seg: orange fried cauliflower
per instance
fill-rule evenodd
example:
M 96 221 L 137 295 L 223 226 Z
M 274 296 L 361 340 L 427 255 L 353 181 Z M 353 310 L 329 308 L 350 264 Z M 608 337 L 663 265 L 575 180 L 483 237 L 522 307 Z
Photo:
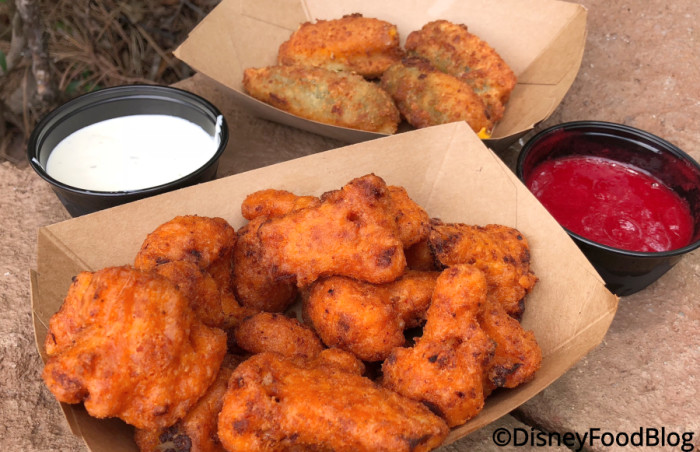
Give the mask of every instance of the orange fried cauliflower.
M 215 379 L 226 352 L 226 334 L 220 329 L 208 327 L 198 319 L 185 297 L 167 280 L 151 272 L 144 272 L 125 266 L 108 268 L 95 272 L 84 272 L 76 276 L 59 311 L 51 317 L 45 347 L 48 357 L 42 376 L 47 386 L 59 401 L 72 404 L 83 402 L 88 413 L 97 418 L 117 417 L 138 428 L 152 429 L 168 427 L 186 415 Z
M 500 302 L 508 314 L 517 319 L 521 318 L 524 308 L 524 298 L 535 286 L 537 278 L 530 268 L 530 254 L 528 240 L 516 229 L 502 225 L 475 226 L 458 223 L 444 223 L 436 220 L 432 223 L 429 238 L 429 245 L 437 261 L 444 266 L 460 264 L 473 264 L 485 273 L 489 288 L 489 295 Z
M 229 450 L 262 451 L 282 450 L 365 451 L 426 451 L 438 446 L 447 435 L 448 429 L 444 422 L 421 404 L 401 396 L 360 375 L 356 370 L 337 361 L 324 359 L 324 353 L 315 359 L 289 358 L 273 353 L 261 353 L 250 358 L 239 366 L 232 374 L 219 418 L 218 435 L 224 446 Z
M 440 274 L 435 287 L 422 335 L 411 348 L 395 348 L 382 365 L 383 376 L 382 385 L 414 400 L 421 401 L 434 412 L 444 418 L 450 427 L 461 425 L 479 413 L 483 407 L 485 398 L 483 387 L 485 368 L 492 356 L 494 345 L 478 324 L 477 315 L 486 298 L 487 286 L 484 274 L 473 266 L 461 265 L 448 268 Z
M 307 286 L 319 277 L 334 275 L 348 276 L 374 283 L 384 283 L 393 281 L 403 274 L 406 263 L 388 188 L 381 178 L 370 174 L 353 180 L 340 189 L 322 194 L 320 205 L 289 212 L 281 217 L 270 217 L 258 226 L 257 235 L 264 255 L 274 267 L 276 278 L 295 277 L 299 287 Z
M 408 271 L 399 279 L 391 283 L 376 285 L 344 277 L 332 277 L 320 280 L 312 285 L 303 304 L 304 317 L 315 330 L 327 346 L 340 348 L 348 351 L 364 361 L 383 361 L 393 348 L 405 345 L 404 329 L 418 326 L 424 318 L 430 302 L 438 272 L 428 272 Z

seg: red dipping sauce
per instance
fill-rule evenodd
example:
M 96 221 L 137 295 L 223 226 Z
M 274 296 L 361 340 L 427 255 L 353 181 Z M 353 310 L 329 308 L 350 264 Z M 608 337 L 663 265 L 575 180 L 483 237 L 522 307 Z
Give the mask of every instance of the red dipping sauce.
M 619 249 L 644 252 L 660 252 L 680 248 L 689 244 L 693 233 L 694 221 L 687 202 L 654 177 L 633 166 L 600 157 L 580 156 L 570 156 L 543 162 L 534 169 L 525 182 L 530 190 L 560 224 L 572 232 L 593 241 Z

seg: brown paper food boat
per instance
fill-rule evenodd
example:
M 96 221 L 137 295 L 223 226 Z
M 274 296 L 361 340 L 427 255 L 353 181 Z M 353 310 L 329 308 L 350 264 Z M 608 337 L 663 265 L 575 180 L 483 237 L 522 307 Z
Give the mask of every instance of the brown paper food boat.
M 336 2 L 317 0 L 223 0 L 189 35 L 185 42 L 175 51 L 175 55 L 194 69 L 229 88 L 231 97 L 243 107 L 256 116 L 346 142 L 355 143 L 384 135 L 322 124 L 294 116 L 257 100 L 244 93 L 242 85 L 243 71 L 249 67 L 259 67 L 275 64 L 278 48 L 301 23 L 318 19 L 331 19 L 354 13 L 385 20 L 397 25 L 402 45 L 407 35 L 432 20 L 443 19 L 467 25 L 470 31 L 489 43 L 511 67 L 519 79 L 507 105 L 505 116 L 495 129 L 492 138 L 486 141 L 488 146 L 497 150 L 505 148 L 539 122 L 550 116 L 572 84 L 580 67 L 585 45 L 587 11 L 583 6 L 573 3 L 549 0 L 501 0 L 497 2 L 486 0 L 439 1 L 427 0 L 406 2 L 398 0 L 377 1 L 355 0 Z
M 43 345 L 49 319 L 59 308 L 74 275 L 81 271 L 131 263 L 147 233 L 177 215 L 192 214 L 223 217 L 237 229 L 246 223 L 240 212 L 241 202 L 248 193 L 265 188 L 285 189 L 295 193 L 316 195 L 340 187 L 353 178 L 372 173 L 384 178 L 387 183 L 404 186 L 411 197 L 424 207 L 431 216 L 447 221 L 481 225 L 497 223 L 517 228 L 528 238 L 531 248 L 532 268 L 540 280 L 527 299 L 523 326 L 533 330 L 543 352 L 543 365 L 532 381 L 515 389 L 499 392 L 488 398 L 484 410 L 466 424 L 452 430 L 446 441 L 452 442 L 506 414 L 545 388 L 602 341 L 616 311 L 618 299 L 606 289 L 600 277 L 566 233 L 521 183 L 507 166 L 474 135 L 465 123 L 453 123 L 365 142 L 308 156 L 139 201 L 41 228 L 38 234 L 37 269 L 31 272 L 33 316 L 38 349 L 45 360 Z M 102 420 L 89 417 L 81 405 L 62 405 L 73 432 L 83 438 L 92 451 L 135 451 L 131 427 L 115 419 Z

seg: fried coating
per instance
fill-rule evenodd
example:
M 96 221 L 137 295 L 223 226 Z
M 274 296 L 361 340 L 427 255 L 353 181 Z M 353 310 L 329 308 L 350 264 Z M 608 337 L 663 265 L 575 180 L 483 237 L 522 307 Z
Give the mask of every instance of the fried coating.
M 201 320 L 208 326 L 223 327 L 226 319 L 221 303 L 221 294 L 217 284 L 208 272 L 202 270 L 196 264 L 185 261 L 170 261 L 155 267 L 154 271 L 172 282 L 177 289 L 181 291 L 189 301 L 190 306 Z
M 375 84 L 354 73 L 338 72 L 318 67 L 296 66 L 271 66 L 259 68 L 247 68 L 244 72 L 243 87 L 250 96 L 299 117 L 331 125 L 379 133 L 392 134 L 396 132 L 400 119 L 400 115 L 390 96 Z
M 390 196 L 386 183 L 379 177 L 371 174 L 352 180 L 340 189 L 322 194 L 320 205 L 291 212 L 281 217 L 272 217 L 261 223 L 257 232 L 264 254 L 268 256 L 278 277 L 295 276 L 299 287 L 307 286 L 320 277 L 333 275 L 346 276 L 379 284 L 393 281 L 403 274 L 406 265 L 402 242 L 399 238 Z
M 376 285 L 344 277 L 332 277 L 318 281 L 311 287 L 303 305 L 304 319 L 311 325 L 328 347 L 335 347 L 349 351 L 362 360 L 371 362 L 384 360 L 393 348 L 405 344 L 404 329 L 420 325 L 430 302 L 438 272 L 425 272 L 409 271 L 399 279 L 391 283 Z
M 261 451 L 301 450 L 366 451 L 426 451 L 438 446 L 449 432 L 445 423 L 422 405 L 381 387 L 365 377 L 319 359 L 286 358 L 273 353 L 262 353 L 252 357 L 240 365 L 231 376 L 222 411 L 219 417 L 218 434 L 224 446 L 230 450 Z
M 388 191 L 392 212 L 395 219 L 399 237 L 405 248 L 423 240 L 427 239 L 430 227 L 430 219 L 426 211 L 410 198 L 405 188 L 398 186 L 388 186 Z M 292 211 L 298 210 L 309 207 L 317 207 L 320 203 L 320 199 L 312 196 L 299 196 L 284 190 L 265 189 L 248 195 L 242 204 L 241 210 L 244 217 L 249 220 L 262 216 L 271 217 L 282 216 Z
M 223 399 L 227 389 L 228 381 L 233 370 L 242 360 L 232 355 L 227 355 L 223 362 L 216 379 L 203 396 L 185 417 L 172 426 L 166 428 L 149 430 L 137 429 L 134 435 L 135 441 L 141 452 L 226 452 L 218 438 L 218 416 L 223 404 Z
M 301 356 L 307 358 L 312 358 L 318 355 L 324 348 L 319 338 L 311 329 L 294 318 L 275 313 L 261 312 L 245 319 L 236 330 L 234 336 L 239 347 L 253 354 L 260 353 L 267 351 L 278 353 L 284 356 Z
M 151 272 L 143 272 L 125 266 L 111 267 L 95 272 L 83 272 L 76 276 L 59 311 L 51 317 L 45 347 L 48 357 L 42 376 L 47 386 L 59 401 L 72 404 L 83 402 L 89 414 L 98 418 L 117 417 L 138 428 L 149 429 L 168 427 L 184 416 L 214 381 L 226 352 L 226 334 L 220 329 L 207 327 L 196 316 L 185 297 L 171 282 Z
M 298 196 L 285 190 L 265 189 L 250 194 L 245 198 L 241 206 L 242 216 L 248 220 L 252 220 L 260 216 L 271 217 L 282 216 L 292 211 L 314 206 L 318 205 L 320 201 L 317 197 L 309 196 Z
M 487 109 L 482 100 L 467 83 L 456 77 L 438 70 L 426 60 L 416 57 L 408 57 L 390 67 L 381 77 L 381 86 L 393 99 L 401 114 L 409 124 L 417 128 L 461 121 L 466 121 L 473 131 L 492 130 L 494 123 L 489 117 Z
M 533 332 L 524 330 L 517 320 L 508 315 L 501 304 L 488 296 L 478 315 L 479 324 L 488 336 L 497 344 L 494 355 L 487 367 L 487 378 L 493 388 L 501 387 L 513 388 L 532 379 L 535 373 L 540 367 L 542 359 L 542 353 Z
M 399 237 L 405 249 L 427 238 L 430 230 L 430 219 L 426 211 L 414 201 L 409 196 L 405 188 L 398 186 L 389 186 L 388 188 L 396 223 L 398 228 Z
M 172 261 L 184 261 L 196 264 L 199 268 L 208 272 L 215 279 L 221 290 L 226 291 L 231 289 L 231 258 L 236 241 L 236 232 L 224 219 L 216 217 L 205 217 L 193 215 L 177 216 L 159 226 L 147 236 L 135 258 L 134 267 L 143 270 L 152 270 L 157 266 Z
M 457 223 L 443 223 L 437 220 L 432 223 L 429 238 L 429 244 L 436 258 L 442 265 L 447 266 L 463 263 L 473 264 L 485 273 L 489 286 L 489 295 L 501 303 L 508 314 L 519 320 L 524 310 L 524 298 L 533 288 L 538 279 L 530 269 L 530 255 L 528 240 L 516 229 L 501 225 L 476 226 Z
M 364 363 L 351 353 L 337 348 L 327 348 L 320 351 L 322 352 L 315 357 L 315 362 L 334 367 L 356 375 L 363 375 L 366 370 Z
M 153 270 L 165 276 L 186 292 L 195 310 L 208 325 L 229 328 L 235 327 L 244 318 L 253 313 L 239 304 L 233 292 L 232 257 L 237 238 L 235 230 L 223 218 L 188 215 L 176 217 L 158 227 L 146 237 L 134 261 L 134 267 L 143 270 Z M 211 297 L 208 279 L 206 275 L 198 276 L 185 265 L 171 265 L 172 262 L 185 262 L 195 266 L 212 277 L 219 290 L 219 308 L 215 307 L 216 302 Z M 195 307 L 203 302 L 201 306 Z
M 373 18 L 366 18 L 358 13 L 344 16 L 340 19 L 326 20 L 318 20 L 314 23 L 308 22 L 301 25 L 278 50 L 278 65 L 298 65 L 317 66 L 336 71 L 345 71 L 354 72 L 368 78 L 378 78 L 391 64 L 400 59 L 403 53 L 400 47 L 399 36 L 396 26 L 385 21 Z
M 384 386 L 412 399 L 422 402 L 434 412 L 444 418 L 450 427 L 460 425 L 478 414 L 484 406 L 483 380 L 486 366 L 492 355 L 494 344 L 479 326 L 477 316 L 481 305 L 485 302 L 487 290 L 486 280 L 482 272 L 472 266 L 463 265 L 448 268 L 441 273 L 436 284 L 423 333 L 412 348 L 395 348 L 382 365 L 383 377 L 382 382 Z
M 364 361 L 382 361 L 393 348 L 405 344 L 404 332 L 405 325 L 390 302 L 381 296 L 375 285 L 345 277 L 331 277 L 316 282 L 310 290 L 308 299 L 304 300 L 303 310 L 305 321 L 311 325 L 325 344 L 330 347 L 336 347 L 350 352 Z
M 405 46 L 407 54 L 424 58 L 441 71 L 459 78 L 469 84 L 474 91 L 483 101 L 486 106 L 489 119 L 495 123 L 503 117 L 505 106 L 517 81 L 516 76 L 507 64 L 491 46 L 477 36 L 469 32 L 467 26 L 462 24 L 455 24 L 445 20 L 437 20 L 427 24 L 420 29 L 407 35 Z
M 233 268 L 234 290 L 237 298 L 243 307 L 256 311 L 281 312 L 288 308 L 295 300 L 297 296 L 296 278 L 292 275 L 277 275 L 275 264 L 267 255 L 258 234 L 259 227 L 268 219 L 263 215 L 252 220 L 238 231 L 238 238 L 233 255 Z

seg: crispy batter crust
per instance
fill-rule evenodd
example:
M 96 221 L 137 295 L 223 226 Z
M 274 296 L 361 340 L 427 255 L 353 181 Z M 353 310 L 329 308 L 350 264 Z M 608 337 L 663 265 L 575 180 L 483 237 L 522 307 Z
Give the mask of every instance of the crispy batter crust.
M 474 131 L 489 130 L 493 127 L 493 122 L 489 117 L 486 107 L 482 100 L 467 83 L 456 77 L 440 71 L 434 67 L 426 60 L 416 57 L 411 57 L 393 65 L 381 77 L 381 87 L 390 94 L 399 110 L 408 123 L 417 128 L 460 121 L 466 121 Z
M 278 53 L 278 65 L 297 65 L 318 66 L 337 71 L 350 71 L 369 78 L 379 77 L 391 64 L 401 58 L 402 52 L 399 41 L 399 36 L 396 26 L 385 21 L 373 18 L 366 18 L 357 13 L 337 19 L 303 23 L 280 47 Z
M 326 124 L 386 134 L 392 134 L 396 132 L 400 119 L 400 115 L 390 96 L 375 84 L 356 74 L 345 72 L 337 72 L 323 68 L 306 66 L 271 66 L 259 68 L 248 68 L 244 71 L 243 86 L 246 92 L 254 98 L 297 116 Z
M 388 188 L 395 219 L 398 229 L 399 237 L 405 249 L 427 238 L 430 227 L 430 219 L 426 211 L 414 201 L 409 196 L 405 188 L 398 186 L 389 186 Z
M 141 452 L 226 452 L 218 438 L 218 416 L 223 404 L 223 398 L 226 392 L 228 381 L 233 370 L 241 362 L 241 358 L 231 355 L 227 355 L 213 384 L 208 388 L 206 393 L 188 413 L 184 418 L 172 426 L 166 428 L 145 430 L 140 428 L 136 430 L 134 436 L 135 441 Z
M 380 285 L 376 285 L 344 277 L 332 277 L 319 281 L 312 286 L 304 302 L 304 317 L 314 328 L 326 345 L 346 350 L 365 361 L 383 361 L 394 348 L 405 344 L 404 329 L 411 327 L 418 326 L 425 317 L 438 274 L 437 272 L 429 272 L 407 271 L 398 281 Z
M 405 188 L 398 186 L 387 186 L 390 200 L 390 208 L 398 229 L 398 235 L 405 249 L 416 243 L 427 239 L 430 227 L 430 218 L 425 210 L 410 198 Z M 260 217 L 281 217 L 288 213 L 310 207 L 319 207 L 320 199 L 313 196 L 298 196 L 285 190 L 265 189 L 249 194 L 244 200 L 241 207 L 242 214 L 246 219 L 251 220 Z
M 479 313 L 478 319 L 481 327 L 496 344 L 495 352 L 487 367 L 487 385 L 493 388 L 501 387 L 514 388 L 532 379 L 540 367 L 542 359 L 542 353 L 533 332 L 525 330 L 517 320 L 508 315 L 503 306 L 491 297 L 488 297 Z
M 187 413 L 214 380 L 226 352 L 226 334 L 221 330 L 205 326 L 190 309 L 187 299 L 167 280 L 153 273 L 142 272 L 126 266 L 107 268 L 94 273 L 84 272 L 76 277 L 60 310 L 51 318 L 45 346 L 49 358 L 43 370 L 44 382 L 60 402 L 83 403 L 89 413 L 98 418 L 117 417 L 138 428 L 161 428 L 170 426 Z
M 272 189 L 264 189 L 250 194 L 245 198 L 241 206 L 242 216 L 248 220 L 252 220 L 258 217 L 273 217 L 282 216 L 292 211 L 317 205 L 321 202 L 317 197 L 309 196 L 298 196 L 288 191 Z
M 506 104 L 517 81 L 516 76 L 507 64 L 491 46 L 477 36 L 469 32 L 466 25 L 452 23 L 445 20 L 437 20 L 427 24 L 420 30 L 414 31 L 407 36 L 405 47 L 408 54 L 425 58 L 439 70 L 452 75 L 468 83 L 485 104 L 491 121 L 495 123 L 502 118 Z
M 494 345 L 478 325 L 477 314 L 486 297 L 487 289 L 486 280 L 482 272 L 472 266 L 462 265 L 448 268 L 441 273 L 436 284 L 423 333 L 413 348 L 395 348 L 382 366 L 384 386 L 412 399 L 421 401 L 434 412 L 444 418 L 450 427 L 460 425 L 480 412 L 484 404 L 483 379 L 485 365 L 492 355 Z
M 137 269 L 152 270 L 158 265 L 172 261 L 185 261 L 194 263 L 200 268 L 210 273 L 222 290 L 231 290 L 231 276 L 230 271 L 231 257 L 236 241 L 236 232 L 224 219 L 215 217 L 203 217 L 194 215 L 176 216 L 169 221 L 159 226 L 147 236 L 135 258 L 134 265 Z
M 489 294 L 501 303 L 506 311 L 516 319 L 520 319 L 524 309 L 524 298 L 535 286 L 537 278 L 530 269 L 530 255 L 528 240 L 516 229 L 501 225 L 476 226 L 457 223 L 445 223 L 435 220 L 432 224 L 429 239 L 429 244 L 436 259 L 444 266 L 466 263 L 474 265 L 485 273 L 489 286 Z
M 208 325 L 231 328 L 252 312 L 240 306 L 233 293 L 232 257 L 237 239 L 236 231 L 223 218 L 186 215 L 176 217 L 162 224 L 147 236 L 134 260 L 134 267 L 143 270 L 154 270 L 172 281 L 185 292 L 195 310 Z M 218 309 L 212 294 L 195 292 L 210 290 L 209 276 L 213 279 L 219 291 Z M 203 275 L 198 275 L 193 270 L 193 266 L 199 269 Z
M 175 286 L 190 301 L 190 306 L 201 320 L 208 326 L 223 327 L 225 321 L 225 317 L 221 302 L 221 293 L 214 279 L 206 272 L 193 263 L 185 261 L 171 261 L 155 267 L 154 271 L 172 282 Z
M 258 232 L 263 251 L 273 264 L 278 276 L 295 276 L 299 287 L 307 286 L 320 277 L 334 275 L 347 276 L 375 283 L 384 283 L 393 281 L 403 274 L 406 265 L 402 242 L 399 238 L 390 196 L 385 182 L 374 174 L 352 180 L 341 189 L 325 193 L 321 198 L 321 205 L 290 212 L 286 216 L 269 218 L 260 225 Z
M 261 312 L 245 319 L 235 331 L 235 340 L 239 347 L 253 354 L 268 351 L 291 357 L 298 356 L 309 358 L 316 357 L 324 348 L 318 336 L 307 326 L 295 319 L 276 313 Z
M 298 294 L 294 275 L 279 275 L 276 271 L 275 264 L 266 252 L 258 234 L 260 226 L 268 219 L 265 215 L 255 218 L 238 231 L 238 238 L 233 257 L 233 274 L 235 294 L 242 306 L 254 311 L 282 312 L 294 302 Z
M 262 353 L 252 357 L 238 367 L 232 375 L 219 419 L 219 437 L 228 450 L 258 450 L 279 451 L 283 450 L 356 451 L 425 451 L 438 446 L 448 433 L 445 423 L 419 403 L 400 396 L 353 372 L 322 360 L 289 359 L 273 353 Z

